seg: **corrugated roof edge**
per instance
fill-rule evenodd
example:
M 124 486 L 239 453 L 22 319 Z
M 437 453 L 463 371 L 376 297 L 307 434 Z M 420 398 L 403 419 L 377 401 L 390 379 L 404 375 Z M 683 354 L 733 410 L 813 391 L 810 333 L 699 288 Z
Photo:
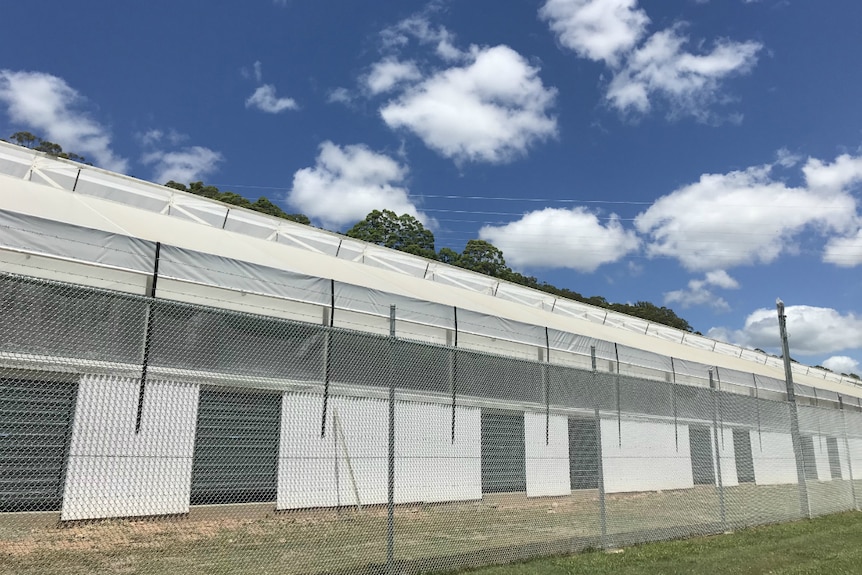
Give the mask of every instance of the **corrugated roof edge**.
M 223 228 L 227 226 L 231 212 L 237 212 L 245 223 L 256 222 L 272 233 L 264 236 L 243 231 L 239 221 L 232 231 L 274 241 L 282 239 L 304 249 L 388 269 L 430 281 L 439 281 L 465 289 L 531 305 L 554 313 L 558 302 L 565 302 L 565 306 L 584 309 L 584 318 L 603 324 L 609 321 L 626 329 L 643 328 L 644 334 L 666 340 L 677 340 L 684 345 L 732 356 L 762 359 L 765 365 L 777 359 L 766 353 L 687 332 L 574 300 L 552 296 L 546 292 L 425 258 L 347 237 L 341 234 L 220 202 L 122 174 L 60 158 L 9 143 L 0 141 L 0 173 L 19 178 L 24 168 L 23 179 L 32 180 L 34 175 L 45 184 L 68 192 L 87 193 L 85 189 L 75 188 L 84 173 L 88 183 L 116 190 L 120 184 L 126 194 L 134 194 L 137 187 L 141 195 L 151 200 L 155 196 L 164 199 L 162 213 L 174 207 L 184 214 L 179 216 L 210 227 L 218 227 L 203 217 L 196 217 L 193 205 L 198 204 L 209 216 L 224 212 L 214 220 L 221 220 Z M 797 364 L 796 373 L 803 366 L 805 375 L 862 387 L 862 382 L 818 367 Z M 105 199 L 143 209 L 147 208 L 119 197 L 98 195 Z M 315 248 L 307 244 L 308 240 L 317 240 L 322 246 Z M 57 181 L 74 180 L 70 187 L 65 187 Z M 71 169 L 75 176 L 58 172 Z M 569 309 L 562 315 L 573 315 Z

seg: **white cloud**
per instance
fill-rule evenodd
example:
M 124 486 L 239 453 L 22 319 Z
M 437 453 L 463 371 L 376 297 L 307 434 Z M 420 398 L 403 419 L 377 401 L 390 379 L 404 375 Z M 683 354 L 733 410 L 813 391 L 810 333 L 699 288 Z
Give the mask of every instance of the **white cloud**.
M 161 141 L 164 136 L 164 131 L 156 129 L 152 129 L 138 135 L 138 138 L 144 146 L 149 146 L 154 145 Z
M 847 349 L 858 349 L 862 340 L 862 318 L 852 313 L 842 314 L 833 308 L 828 308 L 801 305 L 785 307 L 791 356 L 835 353 Z M 780 348 L 780 339 L 776 309 L 763 308 L 754 311 L 746 319 L 743 327 L 737 331 L 726 328 L 712 328 L 707 335 L 744 346 L 763 349 Z
M 164 183 L 171 180 L 181 183 L 186 183 L 199 180 L 215 171 L 219 163 L 223 161 L 223 157 L 220 153 L 205 147 L 193 146 L 182 149 L 171 151 L 153 151 L 143 155 L 142 162 L 148 165 L 153 165 L 153 182 Z
M 725 289 L 739 289 L 739 283 L 724 270 L 709 271 L 705 276 L 705 280 L 707 284 L 719 287 Z
M 330 91 L 326 100 L 330 103 L 341 103 L 347 105 L 352 104 L 354 97 L 349 90 L 343 87 L 339 87 Z
M 151 129 L 142 133 L 136 134 L 136 136 L 143 146 L 148 147 L 152 147 L 164 141 L 168 141 L 172 145 L 178 145 L 189 138 L 188 136 L 172 129 L 167 132 L 159 129 Z
M 371 94 L 375 95 L 392 90 L 399 84 L 406 81 L 413 81 L 421 78 L 421 74 L 415 63 L 411 61 L 401 62 L 394 58 L 387 58 L 374 64 L 369 74 L 365 79 L 366 85 Z
M 699 180 L 658 199 L 650 208 L 636 217 L 635 226 L 639 232 L 649 237 L 647 255 L 675 257 L 689 270 L 725 269 L 736 265 L 773 262 L 781 253 L 789 250 L 797 234 L 805 229 L 813 229 L 825 234 L 845 234 L 854 228 L 856 201 L 846 190 L 824 187 L 815 188 L 791 187 L 771 177 L 771 164 L 723 174 L 703 174 Z
M 60 145 L 67 151 L 82 155 L 96 164 L 107 169 L 119 172 L 127 171 L 128 161 L 115 153 L 111 148 L 111 138 L 109 130 L 80 109 L 85 99 L 61 78 L 46 73 L 4 70 L 0 70 L 0 101 L 7 106 L 8 115 L 12 122 L 26 126 L 42 137 Z
M 510 48 L 502 45 L 497 47 L 472 48 L 465 64 L 443 70 L 408 88 L 397 98 L 387 103 L 379 112 L 390 128 L 406 128 L 421 138 L 426 145 L 446 157 L 459 161 L 507 162 L 525 153 L 533 143 L 555 136 L 557 132 L 557 119 L 547 114 L 556 96 L 555 88 L 546 88 L 538 76 L 539 70 Z
M 801 159 L 802 159 L 800 155 L 792 153 L 786 148 L 781 148 L 776 153 L 776 164 L 785 168 L 790 168 L 798 164 Z
M 261 61 L 255 61 L 250 69 L 246 67 L 243 67 L 239 70 L 242 76 L 247 79 L 253 79 L 256 83 L 260 84 L 263 78 L 262 69 L 262 65 Z
M 631 50 L 643 36 L 650 20 L 644 11 L 637 8 L 637 0 L 548 0 L 539 11 L 540 18 L 549 21 L 549 26 L 563 46 L 572 50 L 582 57 L 616 66 L 621 55 Z
M 834 372 L 846 374 L 853 373 L 859 374 L 860 370 L 860 363 L 854 359 L 848 356 L 838 355 L 840 356 L 831 356 L 820 364 Z
M 836 158 L 834 162 L 828 164 L 814 158 L 809 158 L 803 169 L 807 185 L 811 188 L 816 188 L 830 190 L 843 190 L 862 182 L 862 155 L 854 156 L 844 154 Z
M 629 253 L 638 249 L 640 243 L 633 231 L 624 229 L 616 215 L 612 215 L 606 224 L 602 224 L 595 215 L 584 208 L 571 209 L 548 208 L 525 214 L 521 219 L 502 226 L 483 226 L 479 232 L 480 238 L 490 242 L 503 251 L 508 263 L 517 268 L 569 268 L 584 272 L 592 272 L 601 265 L 617 261 Z
M 637 7 L 637 0 L 547 0 L 539 11 L 539 16 L 545 20 L 562 45 L 584 58 L 606 63 L 612 75 L 605 97 L 609 105 L 623 114 L 640 115 L 649 113 L 657 98 L 667 103 L 670 117 L 689 115 L 703 122 L 718 120 L 709 108 L 721 99 L 722 82 L 731 76 L 749 72 L 757 62 L 757 55 L 763 46 L 757 42 L 737 42 L 726 39 L 718 40 L 710 52 L 694 53 L 686 49 L 689 39 L 681 33 L 684 24 L 680 23 L 655 33 L 644 40 L 650 20 L 645 11 Z M 741 114 L 731 114 L 723 120 L 741 122 Z
M 611 106 L 624 113 L 632 112 L 643 114 L 650 111 L 653 99 L 657 96 L 667 100 L 670 105 L 670 116 L 691 115 L 701 120 L 710 119 L 709 108 L 718 98 L 722 80 L 732 75 L 747 73 L 755 64 L 762 45 L 756 42 L 735 42 L 728 40 L 719 40 L 710 52 L 702 54 L 692 54 L 683 49 L 689 38 L 680 34 L 679 26 L 654 33 L 644 44 L 629 55 L 621 69 L 616 73 L 610 83 L 606 96 Z
M 706 305 L 720 311 L 728 311 L 730 307 L 726 300 L 714 294 L 710 287 L 716 287 L 726 289 L 737 289 L 739 286 L 738 282 L 723 270 L 716 270 L 706 273 L 703 279 L 694 279 L 690 280 L 686 289 L 676 290 L 664 293 L 665 304 L 677 303 L 686 308 L 696 305 Z
M 831 238 L 827 243 L 824 250 L 823 261 L 842 267 L 853 267 L 858 265 L 862 265 L 862 226 L 855 234 L 844 237 Z
M 808 186 L 813 189 L 839 193 L 852 191 L 862 183 L 862 154 L 855 156 L 848 154 L 842 154 L 836 158 L 834 162 L 827 163 L 815 158 L 809 158 L 805 165 L 802 169 Z M 851 267 L 862 264 L 862 215 L 856 218 L 857 230 L 843 237 L 831 237 L 824 248 L 823 261 L 842 267 Z
M 421 44 L 431 44 L 435 46 L 435 51 L 438 56 L 449 61 L 461 59 L 465 54 L 454 46 L 454 35 L 443 26 L 433 26 L 428 19 L 428 14 L 434 10 L 433 6 L 424 12 L 405 19 L 393 26 L 384 29 L 381 33 L 381 41 L 385 49 L 394 50 L 402 48 L 409 43 L 410 38 L 414 38 Z
M 342 147 L 328 141 L 321 144 L 315 166 L 298 170 L 294 175 L 292 188 L 287 197 L 288 202 L 303 213 L 320 222 L 326 228 L 337 229 L 347 224 L 352 224 L 362 219 L 371 211 L 387 209 L 400 214 L 408 213 L 421 220 L 425 219 L 410 199 L 407 190 L 403 185 L 408 169 L 386 155 L 377 153 L 362 145 L 350 145 Z
M 257 88 L 253 94 L 246 100 L 245 105 L 248 108 L 255 108 L 263 112 L 275 114 L 287 110 L 294 110 L 299 109 L 296 101 L 291 98 L 285 97 L 277 98 L 275 87 L 269 84 L 265 84 Z

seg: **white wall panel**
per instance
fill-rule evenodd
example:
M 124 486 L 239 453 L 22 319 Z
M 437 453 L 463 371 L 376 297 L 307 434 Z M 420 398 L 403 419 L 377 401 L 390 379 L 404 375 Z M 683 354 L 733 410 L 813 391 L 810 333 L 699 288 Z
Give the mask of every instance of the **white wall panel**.
M 821 435 L 813 435 L 812 438 L 814 449 L 818 480 L 821 481 L 830 481 L 832 477 L 827 445 L 825 436 Z
M 732 427 L 724 427 L 723 429 L 719 428 L 718 445 L 718 449 L 721 459 L 721 471 L 722 483 L 724 487 L 733 486 L 737 486 L 738 482 L 733 433 Z
M 355 505 L 357 493 L 361 504 L 381 504 L 387 502 L 388 452 L 388 401 L 377 399 L 330 397 L 326 438 L 320 438 L 322 399 L 321 395 L 285 393 L 283 401 L 277 508 L 282 509 Z M 445 405 L 405 402 L 396 403 L 396 503 L 431 502 L 481 499 L 480 409 L 457 407 L 455 444 L 451 441 L 451 407 Z M 336 434 L 334 426 L 337 416 L 342 434 Z M 355 492 L 350 476 L 351 466 L 356 484 Z
M 61 519 L 72 520 L 185 513 L 189 508 L 191 473 L 199 389 L 197 385 L 162 381 L 148 381 L 144 398 L 140 431 L 135 433 L 139 388 L 139 379 L 99 376 L 84 376 L 80 383 L 73 428 Z
M 528 412 L 524 414 L 525 422 L 524 430 L 526 455 L 526 481 L 528 497 L 571 495 L 568 429 L 568 418 L 564 416 L 554 415 L 547 419 L 545 414 Z M 547 445 L 546 442 L 546 420 L 547 424 Z
M 456 407 L 456 423 L 455 444 L 452 443 L 451 406 L 436 404 L 400 402 L 396 405 L 396 502 L 437 502 L 481 499 L 481 411 L 476 408 Z
M 841 436 L 837 438 L 837 443 L 839 454 L 839 458 L 842 476 L 842 479 L 846 480 L 850 480 L 850 463 L 848 449 L 848 445 L 845 441 L 845 437 Z
M 755 483 L 759 485 L 782 484 L 796 484 L 798 480 L 796 463 L 791 436 L 787 433 L 768 431 L 761 431 L 759 437 L 756 430 L 752 430 L 751 434 L 753 463 L 755 474 Z
M 850 455 L 849 462 L 852 469 L 848 469 L 848 479 L 851 470 L 854 480 L 862 479 L 862 438 L 850 437 L 848 439 L 849 455 Z
M 618 434 L 618 423 L 616 419 L 603 418 L 601 422 L 601 434 L 605 488 L 607 493 L 646 491 L 689 488 L 693 487 L 688 428 L 685 424 L 678 425 L 678 446 L 675 437 L 674 425 L 670 423 L 624 420 L 621 424 L 622 433 Z
M 457 501 L 481 500 L 482 496 L 481 447 L 481 409 L 470 407 L 456 407 L 456 431 L 454 447 L 452 454 L 454 460 L 452 464 L 453 477 L 451 499 Z
M 285 393 L 283 398 L 278 485 L 277 509 L 288 509 L 345 505 L 350 506 L 359 503 L 364 505 L 385 503 L 387 499 L 387 432 L 388 411 L 386 402 L 375 399 L 330 397 L 327 418 L 326 437 L 320 436 L 323 399 L 321 395 Z M 336 433 L 336 419 L 341 433 Z

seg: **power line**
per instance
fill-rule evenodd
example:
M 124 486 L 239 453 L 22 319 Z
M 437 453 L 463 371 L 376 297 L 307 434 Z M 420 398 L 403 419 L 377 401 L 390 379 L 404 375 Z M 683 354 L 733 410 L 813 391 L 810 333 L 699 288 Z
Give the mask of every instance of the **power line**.
M 593 199 L 557 198 L 541 198 L 517 196 L 513 197 L 493 196 L 445 194 L 409 194 L 409 198 L 420 199 L 434 199 L 461 200 L 541 203 L 586 204 L 630 205 L 647 206 L 655 204 L 658 199 L 651 201 Z M 771 203 L 747 203 L 721 204 L 727 207 L 768 207 L 774 209 L 778 208 L 801 209 L 810 209 L 808 205 L 802 206 L 783 204 L 777 206 Z M 281 186 L 264 186 L 237 184 L 211 184 L 220 188 L 258 189 L 284 191 L 288 191 L 293 188 Z M 847 206 L 826 206 L 820 205 L 819 208 L 836 209 L 844 210 Z M 475 212 L 508 215 L 517 215 L 510 212 Z M 429 208 L 421 211 L 430 211 Z

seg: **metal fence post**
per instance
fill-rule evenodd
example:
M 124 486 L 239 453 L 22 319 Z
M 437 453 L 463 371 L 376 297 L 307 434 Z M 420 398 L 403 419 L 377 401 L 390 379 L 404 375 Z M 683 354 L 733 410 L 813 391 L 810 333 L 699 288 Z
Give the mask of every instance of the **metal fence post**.
M 140 433 L 142 422 L 145 393 L 148 377 L 148 371 L 154 328 L 153 328 L 155 312 L 154 303 L 149 303 L 146 308 L 145 325 L 145 336 L 144 341 L 141 374 L 135 424 L 135 434 Z M 159 277 L 159 269 L 161 246 L 161 242 L 156 242 L 155 249 L 153 273 L 150 280 L 149 291 L 149 296 L 150 300 L 155 300 L 157 292 L 157 284 Z
M 395 329 L 396 307 L 393 303 L 390 307 L 389 368 L 389 395 L 388 418 L 388 502 L 387 525 L 387 571 L 388 575 L 394 575 L 395 571 L 394 544 L 394 502 L 395 480 Z
M 605 549 L 608 545 L 607 538 L 607 523 L 606 502 L 603 469 L 603 458 L 601 432 L 601 422 L 599 400 L 600 395 L 597 389 L 597 374 L 596 351 L 595 346 L 591 346 L 591 358 L 592 374 L 594 386 L 594 414 L 596 430 L 597 452 L 598 465 L 597 474 L 597 479 L 599 495 L 600 518 L 601 534 L 601 547 Z
M 804 465 L 804 457 L 799 426 L 798 412 L 792 375 L 792 370 L 786 326 L 786 319 L 783 302 L 779 299 L 776 303 L 778 312 L 779 326 L 785 372 L 786 395 L 790 410 L 791 437 L 796 463 L 799 488 L 800 510 L 804 517 L 811 518 L 810 509 Z
M 847 455 L 847 459 L 851 491 L 851 495 L 853 499 L 854 507 L 856 511 L 860 510 L 859 502 L 856 493 L 852 462 L 852 455 L 850 449 L 846 416 L 842 396 L 839 395 L 839 403 L 841 414 L 845 448 L 845 452 Z
M 727 530 L 726 515 L 726 507 L 721 462 L 721 456 L 720 447 L 718 439 L 719 430 L 718 425 L 718 391 L 715 386 L 713 375 L 713 369 L 709 369 L 709 383 L 713 402 L 713 439 L 715 455 L 717 480 L 716 484 L 719 496 L 719 502 L 720 518 L 723 532 Z

